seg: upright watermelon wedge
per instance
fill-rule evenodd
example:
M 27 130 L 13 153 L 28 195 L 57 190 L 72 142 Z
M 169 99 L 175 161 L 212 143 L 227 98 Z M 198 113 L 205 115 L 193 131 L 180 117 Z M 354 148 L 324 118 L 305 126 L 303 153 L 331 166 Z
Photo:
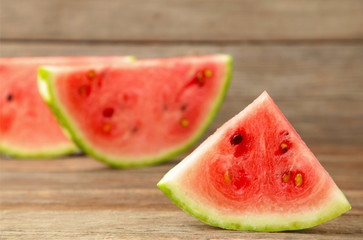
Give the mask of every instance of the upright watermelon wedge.
M 63 67 L 43 67 L 39 70 L 38 81 L 41 94 L 59 120 L 68 131 L 72 138 L 84 152 L 93 157 L 115 167 L 128 167 L 148 165 L 168 160 L 191 146 L 202 134 L 214 117 L 226 92 L 231 73 L 231 57 L 226 55 L 207 56 L 141 60 L 133 63 L 103 67 L 86 68 L 82 67 L 67 68 Z
M 0 153 L 21 158 L 45 158 L 65 155 L 80 151 L 63 133 L 58 123 L 40 96 L 37 85 L 37 70 L 40 65 L 48 64 L 51 65 L 74 65 L 104 64 L 108 65 L 114 63 L 118 63 L 132 61 L 134 57 L 30 57 L 26 58 L 0 58 Z
M 339 216 L 351 208 L 350 204 L 331 178 L 280 111 L 268 94 L 265 92 L 245 109 L 222 126 L 193 152 L 164 176 L 158 184 L 159 188 L 181 208 L 205 223 L 222 228 L 239 230 L 270 231 L 295 230 L 311 227 Z

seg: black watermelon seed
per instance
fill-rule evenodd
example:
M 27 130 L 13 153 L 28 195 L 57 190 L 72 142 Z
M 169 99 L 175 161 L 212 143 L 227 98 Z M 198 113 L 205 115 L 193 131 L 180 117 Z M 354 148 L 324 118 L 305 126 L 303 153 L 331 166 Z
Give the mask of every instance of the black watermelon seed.
M 286 153 L 287 152 L 289 147 L 287 143 L 282 143 L 280 146 L 280 150 L 282 153 Z
M 244 137 L 240 134 L 237 134 L 233 136 L 230 141 L 232 145 L 236 145 L 242 142 L 243 138 Z
M 13 96 L 10 92 L 7 96 L 7 101 L 9 101 L 9 102 L 13 100 Z
M 280 149 L 282 153 L 286 153 L 287 152 L 287 148 L 282 148 Z
M 185 111 L 187 107 L 187 104 L 183 104 L 180 108 L 181 111 Z

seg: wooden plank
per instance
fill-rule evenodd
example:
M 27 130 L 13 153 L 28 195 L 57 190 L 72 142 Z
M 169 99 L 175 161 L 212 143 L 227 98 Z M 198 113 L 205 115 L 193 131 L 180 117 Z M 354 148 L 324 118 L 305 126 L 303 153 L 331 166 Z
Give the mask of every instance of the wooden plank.
M 298 231 L 275 233 L 253 232 L 248 232 L 225 230 L 209 226 L 197 220 L 183 211 L 121 211 L 94 211 L 90 212 L 84 211 L 9 211 L 3 212 L 0 222 L 1 237 L 8 240 L 15 239 L 20 239 L 24 240 L 33 239 L 88 239 L 189 239 L 276 239 L 333 239 L 331 240 L 360 239 L 363 237 L 363 230 L 362 228 L 363 216 L 351 215 L 347 214 L 331 221 L 309 229 Z
M 361 0 L 310 0 L 306 1 L 292 0 L 259 1 L 247 0 L 226 0 L 222 3 L 218 0 L 161 0 L 145 1 L 125 0 L 121 1 L 111 0 L 106 2 L 101 0 L 83 0 L 73 1 L 51 0 L 2 0 L 0 11 L 0 33 L 1 39 L 31 39 L 119 41 L 227 41 L 254 40 L 323 40 L 332 39 L 339 40 L 363 38 L 363 4 Z
M 87 157 L 68 159 L 63 160 L 78 166 L 78 171 L 63 169 L 61 161 L 43 161 L 43 166 L 37 165 L 37 161 L 31 161 L 25 164 L 28 168 L 35 162 L 35 166 L 32 171 L 19 171 L 15 168 L 24 160 L 0 160 L 1 168 L 0 182 L 4 183 L 0 191 L 0 202 L 2 210 L 61 210 L 85 210 L 89 211 L 102 210 L 123 210 L 127 209 L 140 210 L 167 210 L 174 211 L 179 209 L 155 187 L 157 183 L 167 171 L 177 164 L 177 159 L 165 164 L 151 167 L 132 169 L 112 169 L 102 165 L 91 170 L 87 167 L 94 165 L 94 160 Z M 329 160 L 335 156 L 330 155 L 323 157 L 317 156 L 321 162 L 339 187 L 343 189 L 353 207 L 352 214 L 363 214 L 363 177 L 361 173 L 363 169 L 362 156 L 359 161 L 350 156 L 342 155 L 333 161 Z M 51 172 L 55 165 L 59 168 L 57 172 Z M 79 165 L 80 161 L 84 162 Z
M 232 82 L 228 93 L 220 112 L 206 134 L 209 135 L 224 122 L 239 112 L 263 91 L 267 90 L 287 117 L 309 146 L 325 144 L 331 144 L 361 146 L 363 142 L 363 129 L 360 125 L 363 121 L 363 70 L 363 45 L 358 43 L 345 45 L 337 44 L 295 44 L 287 45 L 271 44 L 267 45 L 251 44 L 178 44 L 104 44 L 48 43 L 3 43 L 1 53 L 2 57 L 17 56 L 84 55 L 134 55 L 140 58 L 166 57 L 203 54 L 224 53 L 231 54 L 234 58 L 234 68 Z
M 212 227 L 201 222 L 181 210 L 155 186 L 156 182 L 171 168 L 178 162 L 180 158 L 167 163 L 151 167 L 131 169 L 112 169 L 89 158 L 83 156 L 45 161 L 37 160 L 32 161 L 0 159 L 0 207 L 0 239 L 138 239 L 313 239 L 359 239 L 363 237 L 363 178 L 361 174 L 363 167 L 362 156 L 358 150 L 350 154 L 328 155 L 318 156 L 325 167 L 346 195 L 352 206 L 352 210 L 345 214 L 335 219 L 312 228 L 299 231 L 276 233 L 267 233 L 230 231 Z
M 101 189 L 109 190 L 122 188 L 129 189 L 141 188 L 144 189 L 154 189 L 157 183 L 168 170 L 181 160 L 181 157 L 177 158 L 172 161 L 165 164 L 150 167 L 131 169 L 112 169 L 103 164 L 98 164 L 98 167 L 90 168 L 90 166 L 95 166 L 96 161 L 88 157 L 77 157 L 68 159 L 44 161 L 45 160 L 32 160 L 29 164 L 24 164 L 24 160 L 8 159 L 0 159 L 1 172 L 0 181 L 8 183 L 0 188 L 3 191 L 9 191 L 14 190 L 22 192 L 28 190 L 32 191 L 63 190 L 71 189 L 77 191 L 88 189 L 100 190 Z M 336 156 L 332 154 L 326 155 L 315 154 L 322 164 L 336 181 L 337 184 L 347 190 L 358 190 L 362 188 L 363 182 L 363 176 L 361 172 L 363 168 L 363 157 L 358 155 L 347 155 L 345 154 Z M 74 165 L 77 170 L 71 169 L 65 165 Z M 23 163 L 24 166 L 16 168 Z M 68 163 L 63 165 L 63 161 Z M 24 182 L 29 183 L 24 186 Z M 48 185 L 43 185 L 45 181 Z M 54 170 L 55 166 L 59 169 Z M 134 180 L 131 183 L 130 179 Z
M 27 190 L 22 191 L 18 190 L 1 191 L 1 207 L 2 211 L 33 211 L 37 210 L 42 211 L 93 211 L 116 210 L 123 211 L 127 210 L 138 211 L 181 211 L 178 207 L 158 189 L 145 189 L 141 188 L 125 189 L 107 189 L 97 190 L 93 189 L 81 190 L 76 189 L 58 190 Z M 344 190 L 344 193 L 349 201 L 354 208 L 348 213 L 354 215 L 363 215 L 363 190 Z

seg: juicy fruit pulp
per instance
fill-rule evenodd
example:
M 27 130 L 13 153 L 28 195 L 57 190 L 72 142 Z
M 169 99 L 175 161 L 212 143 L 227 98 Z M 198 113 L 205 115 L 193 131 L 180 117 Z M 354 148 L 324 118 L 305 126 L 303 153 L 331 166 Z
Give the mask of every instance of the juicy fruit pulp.
M 231 58 L 225 55 L 165 59 L 143 60 L 133 63 L 105 68 L 42 68 L 39 73 L 39 86 L 44 98 L 60 120 L 68 130 L 76 143 L 88 154 L 113 166 L 120 167 L 140 166 L 165 161 L 191 146 L 201 135 L 213 118 L 222 100 L 227 88 L 230 76 Z
M 311 227 L 340 215 L 350 209 L 350 205 L 342 193 L 271 99 L 265 92 L 248 107 L 225 124 L 210 137 L 190 155 L 165 175 L 163 179 L 158 183 L 159 188 L 178 205 L 192 215 L 209 224 L 223 228 L 241 230 L 272 231 L 293 230 Z
M 27 158 L 32 157 L 52 157 L 64 155 L 80 151 L 77 147 L 65 136 L 56 120 L 40 96 L 37 85 L 37 70 L 40 65 L 62 65 L 107 64 L 134 60 L 129 57 L 31 57 L 29 58 L 1 58 L 0 63 L 0 152 L 11 156 Z

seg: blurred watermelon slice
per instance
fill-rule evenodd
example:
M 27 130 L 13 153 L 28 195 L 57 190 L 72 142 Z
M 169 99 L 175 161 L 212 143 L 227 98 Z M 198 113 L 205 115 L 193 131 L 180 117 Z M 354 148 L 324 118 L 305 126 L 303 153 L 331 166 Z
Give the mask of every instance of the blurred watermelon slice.
M 40 65 L 73 65 L 103 64 L 110 65 L 108 64 L 132 61 L 133 57 L 30 57 L 28 58 L 0 58 L 0 153 L 7 155 L 22 158 L 44 158 L 60 156 L 78 152 L 79 150 L 63 133 L 59 125 L 42 99 L 37 88 L 37 70 Z

